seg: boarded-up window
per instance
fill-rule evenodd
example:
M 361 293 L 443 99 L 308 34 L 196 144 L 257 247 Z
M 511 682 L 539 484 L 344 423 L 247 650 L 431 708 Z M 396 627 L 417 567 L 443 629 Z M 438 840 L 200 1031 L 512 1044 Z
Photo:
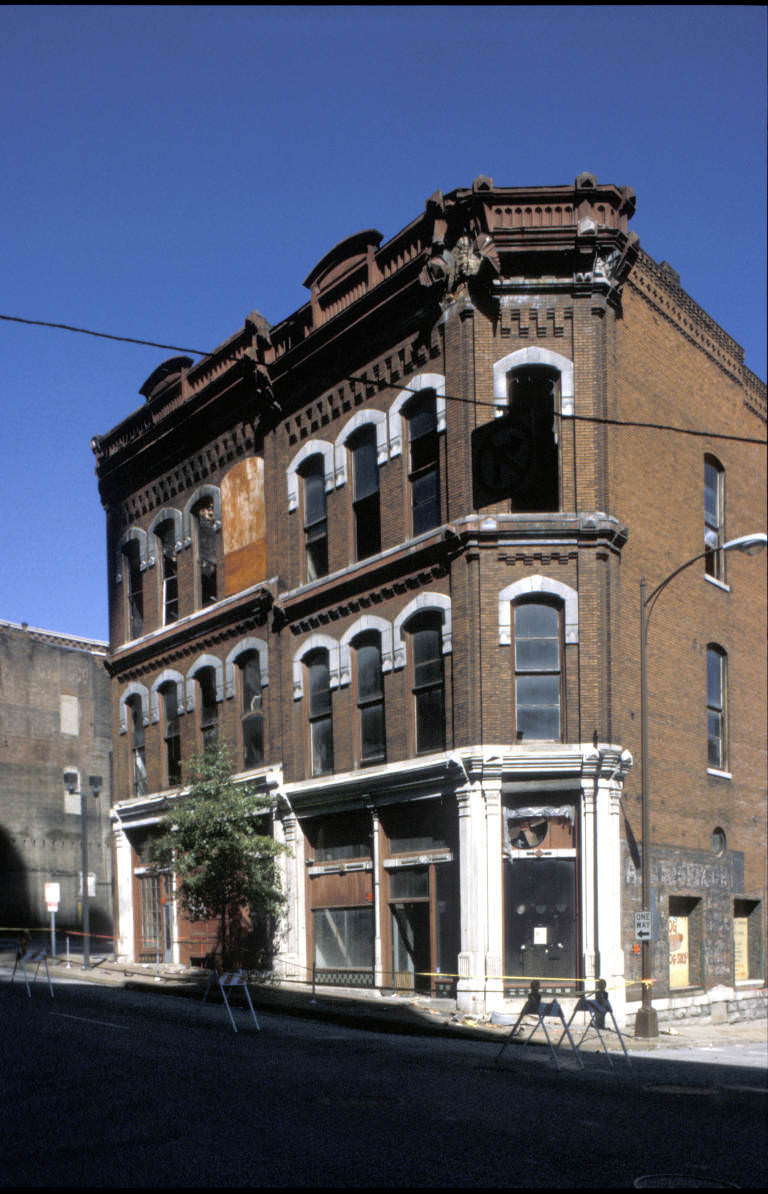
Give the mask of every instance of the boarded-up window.
M 79 736 L 79 702 L 77 697 L 72 695 L 60 694 L 60 733 L 66 735 Z
M 226 595 L 234 593 L 266 579 L 266 533 L 264 491 L 264 466 L 262 458 L 252 457 L 240 462 L 228 471 L 221 484 L 222 504 L 222 525 Z

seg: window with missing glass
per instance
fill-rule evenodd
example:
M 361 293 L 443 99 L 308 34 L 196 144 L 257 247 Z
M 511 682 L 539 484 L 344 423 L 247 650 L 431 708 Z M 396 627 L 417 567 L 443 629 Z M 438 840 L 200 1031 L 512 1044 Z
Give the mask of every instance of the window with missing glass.
M 144 718 L 141 701 L 138 696 L 132 696 L 127 703 L 130 713 L 130 724 L 133 796 L 145 796 L 148 790 L 146 762 Z
M 237 661 L 239 670 L 241 717 L 241 730 L 243 765 L 246 769 L 262 765 L 264 758 L 264 732 L 262 686 L 260 662 L 258 651 L 249 651 L 239 657 Z
M 162 611 L 163 625 L 168 625 L 178 620 L 178 582 L 175 531 L 173 522 L 169 519 L 160 524 L 155 531 L 160 550 L 161 607 Z
M 203 751 L 215 749 L 218 744 L 218 705 L 216 697 L 216 676 L 213 667 L 203 667 L 197 673 L 200 702 L 200 728 Z
M 141 563 L 141 549 L 138 540 L 132 539 L 127 542 L 123 548 L 123 566 L 126 585 L 128 629 L 130 639 L 139 638 L 143 633 L 144 625 L 144 604 L 143 575 Z
M 204 607 L 215 602 L 218 598 L 217 541 L 217 524 L 215 518 L 213 498 L 206 498 L 197 503 L 193 511 L 193 516 L 196 527 L 197 562 L 199 574 L 199 593 L 200 605 Z
M 562 688 L 560 611 L 553 605 L 536 602 L 525 602 L 514 607 L 515 706 L 517 741 L 538 740 L 561 740 L 561 694 Z
M 166 781 L 169 786 L 178 786 L 181 782 L 181 744 L 177 688 L 175 683 L 171 683 L 164 686 L 161 690 L 163 717 L 163 735 L 165 747 Z

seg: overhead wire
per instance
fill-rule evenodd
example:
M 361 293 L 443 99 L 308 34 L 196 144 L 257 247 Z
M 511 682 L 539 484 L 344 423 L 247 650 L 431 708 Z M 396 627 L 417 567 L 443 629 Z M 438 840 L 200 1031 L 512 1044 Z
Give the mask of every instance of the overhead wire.
M 597 416 L 573 414 L 565 417 L 573 420 L 609 426 L 656 430 L 697 437 L 766 446 L 768 440 L 707 430 L 690 429 L 668 424 L 646 421 L 619 419 Z M 66 324 L 0 314 L 0 320 L 67 331 L 115 341 L 158 348 L 191 354 L 203 357 L 214 355 L 214 352 L 91 330 Z M 497 403 L 454 395 L 444 394 L 446 401 L 465 403 L 478 407 L 486 407 L 499 411 L 502 407 Z M 382 379 L 356 376 L 345 376 L 339 380 L 381 388 L 390 384 Z M 398 386 L 401 391 L 415 393 L 422 392 L 414 387 Z

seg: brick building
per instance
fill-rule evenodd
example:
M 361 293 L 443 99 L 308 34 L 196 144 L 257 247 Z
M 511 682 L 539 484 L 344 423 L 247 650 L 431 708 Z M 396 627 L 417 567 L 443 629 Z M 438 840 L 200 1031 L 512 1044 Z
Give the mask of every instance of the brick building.
M 57 929 L 81 930 L 82 856 L 81 789 L 88 793 L 87 815 L 90 926 L 96 949 L 112 949 L 112 854 L 109 811 L 111 799 L 110 778 L 111 759 L 110 681 L 104 666 L 108 644 L 0 620 L 0 930 L 40 928 L 50 923 L 43 892 L 45 882 L 59 883 L 61 897 L 57 917 Z M 88 776 L 102 776 L 102 787 L 98 800 L 91 798 Z
M 155 908 L 169 895 L 164 930 L 168 959 L 194 956 L 194 926 L 179 925 L 171 886 L 147 864 L 146 846 L 158 817 L 181 788 L 184 760 L 216 733 L 235 749 L 243 773 L 273 800 L 275 833 L 290 846 L 284 875 L 288 901 L 278 964 L 297 978 L 456 995 L 460 1008 L 489 1011 L 534 975 L 565 991 L 603 975 L 623 1015 L 640 997 L 632 915 L 640 906 L 639 703 L 639 581 L 646 575 L 651 588 L 692 556 L 703 557 L 662 594 L 649 639 L 650 857 L 655 917 L 654 997 L 663 1011 L 706 1003 L 713 988 L 747 1004 L 762 991 L 765 878 L 764 567 L 718 546 L 765 526 L 765 385 L 744 366 L 742 349 L 684 292 L 674 271 L 649 259 L 627 226 L 636 206 L 632 191 L 582 174 L 571 187 L 498 188 L 486 177 L 449 194 L 435 193 L 415 220 L 386 243 L 375 229 L 352 235 L 326 254 L 306 278 L 310 301 L 273 327 L 256 313 L 210 357 L 169 359 L 142 386 L 143 406 L 93 445 L 106 520 L 110 575 L 112 707 L 116 741 L 114 824 L 121 951 L 138 956 L 159 933 Z

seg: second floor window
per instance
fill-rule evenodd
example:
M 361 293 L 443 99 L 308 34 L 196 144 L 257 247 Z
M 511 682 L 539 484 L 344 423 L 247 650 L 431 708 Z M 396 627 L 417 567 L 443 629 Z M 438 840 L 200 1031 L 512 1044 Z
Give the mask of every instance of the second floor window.
M 442 647 L 442 627 L 440 619 L 432 615 L 426 615 L 414 621 L 410 628 L 412 653 L 412 687 L 414 702 L 415 736 L 416 749 L 418 753 L 441 750 L 445 749 L 445 692 Z
M 436 399 L 434 393 L 427 393 L 409 402 L 407 413 L 409 444 L 409 479 L 411 491 L 412 531 L 414 537 L 440 524 L 439 440 L 437 426 Z
M 728 554 L 719 550 L 724 541 L 724 502 L 725 474 L 723 468 L 715 458 L 707 456 L 705 460 L 705 484 L 704 488 L 705 504 L 704 534 L 705 544 L 705 570 L 707 575 L 718 580 L 724 581 L 724 556 Z
M 218 706 L 216 698 L 216 679 L 214 669 L 210 667 L 204 667 L 197 674 L 200 702 L 200 725 L 202 750 L 215 749 L 218 743 Z
M 163 734 L 165 750 L 165 759 L 166 781 L 169 787 L 176 786 L 181 783 L 181 745 L 177 689 L 175 683 L 166 685 L 161 691 L 163 714 Z
M 240 675 L 241 717 L 243 764 L 245 769 L 260 766 L 264 760 L 264 730 L 263 723 L 261 673 L 258 653 L 252 650 L 238 659 Z
M 315 776 L 331 773 L 334 765 L 333 750 L 332 707 L 328 651 L 323 649 L 311 653 L 306 660 L 307 684 L 309 696 L 308 704 L 311 774 Z
M 720 770 L 725 769 L 727 764 L 726 717 L 726 678 L 727 656 L 721 648 L 711 644 L 707 649 L 707 715 L 708 767 Z
M 323 457 L 319 454 L 309 458 L 302 472 L 305 554 L 305 571 L 307 582 L 317 579 L 328 574 L 328 543 L 324 464 Z
M 146 764 L 144 721 L 141 701 L 138 696 L 134 696 L 129 701 L 130 719 L 131 765 L 132 775 L 131 779 L 133 796 L 145 796 L 148 790 Z
M 384 761 L 386 757 L 386 749 L 383 678 L 381 660 L 380 639 L 378 634 L 371 634 L 356 640 L 355 656 L 360 753 L 360 763 L 370 763 Z
M 514 620 L 516 738 L 518 742 L 532 740 L 561 740 L 561 668 L 560 619 L 557 609 L 544 603 L 524 603 L 515 607 Z

